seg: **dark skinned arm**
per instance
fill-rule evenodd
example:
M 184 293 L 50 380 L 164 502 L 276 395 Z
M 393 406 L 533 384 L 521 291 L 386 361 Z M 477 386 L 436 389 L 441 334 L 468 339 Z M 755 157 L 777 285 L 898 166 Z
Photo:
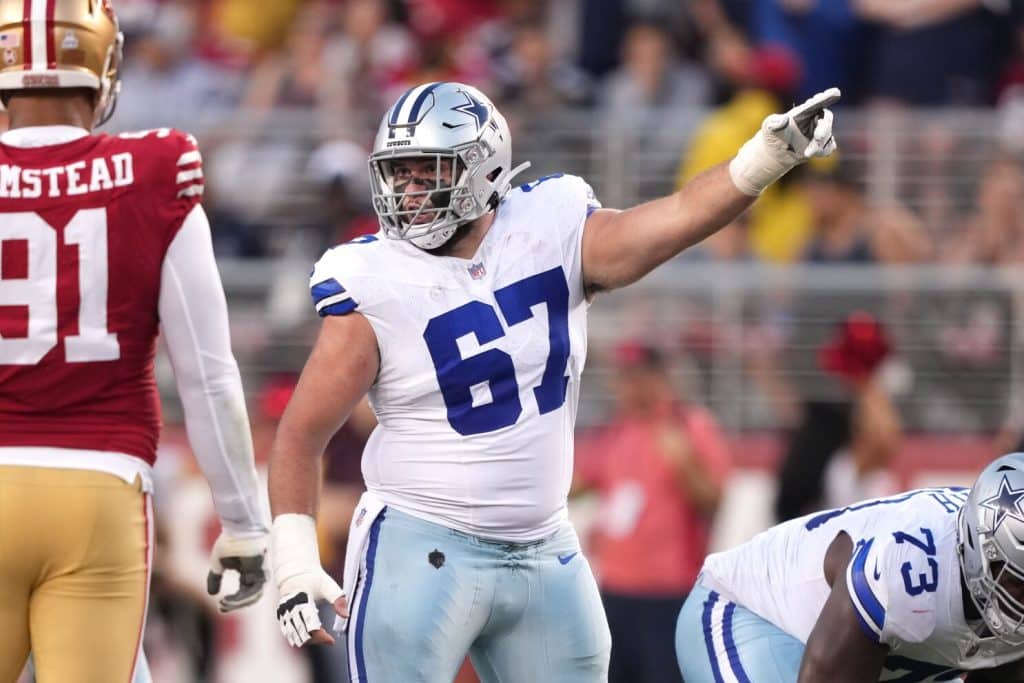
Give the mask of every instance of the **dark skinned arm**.
M 873 642 L 864 632 L 847 589 L 845 571 L 853 553 L 853 542 L 846 533 L 840 533 L 829 546 L 824 563 L 825 579 L 831 586 L 831 592 L 808 639 L 797 683 L 873 683 L 878 681 L 888 650 L 886 646 Z

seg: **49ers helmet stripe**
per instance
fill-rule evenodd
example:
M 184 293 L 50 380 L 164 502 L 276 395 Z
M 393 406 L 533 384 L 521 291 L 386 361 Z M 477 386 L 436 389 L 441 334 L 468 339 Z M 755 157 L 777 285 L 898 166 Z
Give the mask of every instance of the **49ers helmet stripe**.
M 112 113 L 120 87 L 119 77 L 123 40 L 116 17 L 108 0 L 0 0 L 0 91 L 55 88 L 87 88 L 97 91 L 96 121 L 102 122 Z
M 27 70 L 32 68 L 34 51 L 33 46 L 32 17 L 32 7 L 35 0 L 23 0 L 22 23 L 23 36 L 22 40 L 23 46 L 23 60 L 24 64 L 22 68 Z
M 48 68 L 56 68 L 56 59 L 53 41 L 53 36 L 55 0 L 25 0 L 24 21 L 25 43 L 24 70 L 44 70 Z
M 57 64 L 56 56 L 55 33 L 55 18 L 56 0 L 45 0 L 45 11 L 46 21 L 43 39 L 45 42 L 46 68 L 56 68 Z M 33 0 L 37 5 L 44 0 Z

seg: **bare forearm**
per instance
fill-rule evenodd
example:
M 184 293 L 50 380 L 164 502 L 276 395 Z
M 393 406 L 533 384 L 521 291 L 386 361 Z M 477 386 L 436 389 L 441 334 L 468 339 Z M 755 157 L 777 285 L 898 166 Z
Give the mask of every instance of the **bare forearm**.
M 273 517 L 285 513 L 296 513 L 316 516 L 322 478 L 322 456 L 326 441 L 319 443 L 320 439 L 311 439 L 297 430 L 282 424 L 275 439 L 269 462 L 269 494 Z
M 638 219 L 652 222 L 655 228 L 652 250 L 660 260 L 650 265 L 649 269 L 703 240 L 734 220 L 753 203 L 754 198 L 739 191 L 729 177 L 728 164 L 722 163 L 700 174 L 674 194 L 664 199 L 670 204 L 660 207 L 657 201 L 637 207 L 645 212 Z
M 592 263 L 609 264 L 601 272 L 584 274 L 595 289 L 614 289 L 634 282 L 687 248 L 698 243 L 732 221 L 754 202 L 754 198 L 739 191 L 730 178 L 727 164 L 723 163 L 700 174 L 674 194 L 610 215 L 602 238 L 589 241 L 587 248 L 608 253 L 587 260 Z

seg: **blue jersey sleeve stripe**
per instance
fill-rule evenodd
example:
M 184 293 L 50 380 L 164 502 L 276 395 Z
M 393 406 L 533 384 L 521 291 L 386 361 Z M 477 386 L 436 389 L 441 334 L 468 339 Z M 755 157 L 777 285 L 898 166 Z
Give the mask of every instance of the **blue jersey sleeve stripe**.
M 326 306 L 318 310 L 318 314 L 322 317 L 330 315 L 334 316 L 347 314 L 355 310 L 358 306 L 357 302 L 356 302 L 350 298 L 340 302 Z
M 856 609 L 855 612 L 859 623 L 864 633 L 872 642 L 879 643 L 881 642 L 881 636 L 880 632 L 876 631 L 874 626 L 864 617 L 859 609 Z
M 350 300 L 351 296 L 347 293 L 343 293 L 335 296 L 331 296 L 323 299 L 316 304 L 315 307 L 318 312 L 328 307 Z
M 334 296 L 346 292 L 344 288 L 335 278 L 329 278 L 318 283 L 314 284 L 311 288 L 312 297 L 315 303 L 319 303 L 325 298 Z
M 859 618 L 868 635 L 876 642 L 880 641 L 885 619 L 885 610 L 872 590 L 865 574 L 865 567 L 867 558 L 874 539 L 870 539 L 860 545 L 856 552 L 847 572 L 847 584 L 850 596 Z

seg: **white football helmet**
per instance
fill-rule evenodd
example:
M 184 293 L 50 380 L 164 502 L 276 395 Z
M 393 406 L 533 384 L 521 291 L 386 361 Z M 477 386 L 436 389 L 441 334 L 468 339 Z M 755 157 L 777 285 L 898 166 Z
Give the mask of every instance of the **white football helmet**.
M 474 87 L 454 82 L 435 82 L 414 87 L 403 94 L 382 118 L 369 161 L 373 205 L 385 234 L 390 238 L 408 240 L 420 248 L 428 250 L 440 247 L 454 235 L 458 227 L 474 220 L 494 209 L 511 188 L 511 179 L 529 166 L 529 162 L 512 169 L 510 131 L 504 118 L 489 99 Z M 395 169 L 413 160 L 431 162 L 433 187 L 407 193 L 408 178 L 396 177 Z M 442 178 L 450 172 L 450 183 Z
M 961 569 L 970 596 L 992 634 L 1001 640 L 1017 646 L 1024 644 L 1024 453 L 1011 453 L 995 460 L 981 472 L 958 516 L 958 547 Z

